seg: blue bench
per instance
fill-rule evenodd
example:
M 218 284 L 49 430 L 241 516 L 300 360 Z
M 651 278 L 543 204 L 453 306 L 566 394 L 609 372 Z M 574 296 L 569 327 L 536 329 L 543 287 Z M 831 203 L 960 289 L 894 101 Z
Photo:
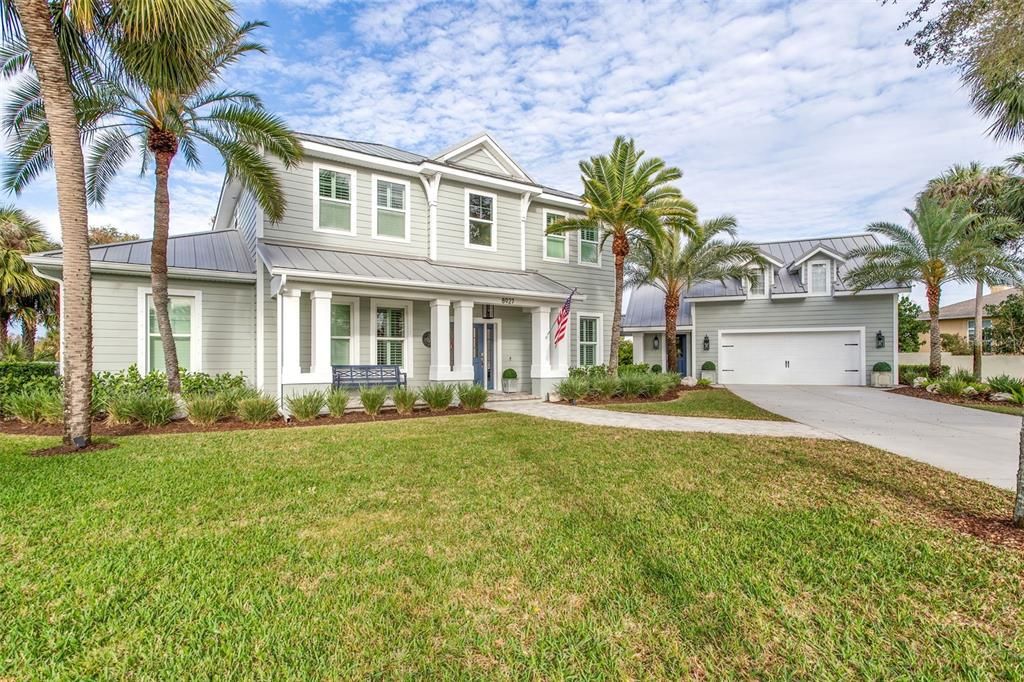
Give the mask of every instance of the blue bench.
M 357 389 L 363 387 L 383 386 L 390 387 L 406 387 L 406 375 L 398 365 L 333 365 L 332 370 L 332 384 L 335 389 Z

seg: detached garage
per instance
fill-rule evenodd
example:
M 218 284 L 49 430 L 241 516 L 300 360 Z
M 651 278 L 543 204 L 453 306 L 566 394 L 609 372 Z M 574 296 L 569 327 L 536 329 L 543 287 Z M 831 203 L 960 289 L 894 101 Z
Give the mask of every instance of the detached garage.
M 745 330 L 720 330 L 719 335 L 719 382 L 723 384 L 854 385 L 863 385 L 865 361 L 864 328 L 817 328 L 811 329 Z

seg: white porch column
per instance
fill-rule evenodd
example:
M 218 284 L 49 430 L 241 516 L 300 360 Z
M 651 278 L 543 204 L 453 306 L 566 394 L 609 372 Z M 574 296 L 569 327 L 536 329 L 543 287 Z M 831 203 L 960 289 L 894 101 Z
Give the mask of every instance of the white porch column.
M 331 291 L 314 290 L 311 295 L 311 312 L 312 324 L 311 337 L 313 341 L 311 372 L 321 381 L 331 381 L 331 332 L 330 328 L 332 295 Z
M 472 381 L 474 377 L 472 351 L 473 313 L 473 301 L 467 300 L 461 300 L 454 303 L 454 364 L 451 376 L 452 380 L 467 381 Z
M 435 299 L 430 302 L 430 329 L 431 335 L 430 356 L 429 379 L 434 381 L 447 380 L 451 377 L 450 352 L 450 301 L 446 299 Z
M 530 309 L 531 315 L 531 341 L 532 353 L 531 378 L 545 378 L 551 376 L 550 349 L 551 341 L 548 335 L 550 323 L 550 316 L 551 308 L 547 306 L 538 306 Z
M 632 335 L 633 347 L 633 360 L 634 364 L 643 364 L 644 352 L 643 343 L 644 337 L 643 333 L 636 333 Z
M 282 311 L 282 327 L 282 378 L 286 381 L 293 381 L 301 374 L 300 357 L 300 314 L 299 314 L 301 290 L 290 288 L 280 292 Z

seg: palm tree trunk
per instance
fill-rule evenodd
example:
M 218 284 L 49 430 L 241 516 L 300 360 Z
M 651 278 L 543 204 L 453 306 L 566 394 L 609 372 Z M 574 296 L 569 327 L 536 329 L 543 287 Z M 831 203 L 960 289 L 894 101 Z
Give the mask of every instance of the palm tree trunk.
M 64 394 L 64 441 L 81 449 L 90 444 L 91 436 L 92 337 L 91 276 L 87 236 L 88 216 L 85 190 L 84 161 L 74 104 L 65 69 L 53 32 L 49 5 L 46 0 L 14 0 L 39 82 L 51 139 L 56 179 L 57 199 L 63 246 L 64 339 L 65 351 L 63 359 Z
M 973 348 L 973 373 L 975 380 L 980 382 L 982 378 L 983 333 L 983 306 L 982 302 L 984 285 L 982 281 L 978 281 L 976 289 L 975 308 L 975 336 Z
M 666 362 L 666 367 L 662 368 L 664 372 L 677 372 L 678 360 L 677 333 L 677 321 L 679 306 L 679 297 L 676 292 L 672 291 L 666 294 L 665 305 Z
M 941 290 L 938 286 L 928 285 L 926 293 L 929 308 L 930 326 L 929 357 L 929 376 L 938 377 L 942 374 L 941 361 L 941 341 L 939 325 L 939 305 Z
M 9 340 L 9 327 L 11 316 L 5 312 L 0 314 L 0 354 L 1 356 L 6 349 Z
M 169 229 L 170 205 L 168 180 L 170 166 L 177 148 L 177 141 L 172 135 L 150 132 L 149 146 L 155 153 L 155 167 L 156 181 L 154 203 L 154 227 L 151 254 L 151 284 L 153 301 L 165 359 L 165 368 L 169 393 L 176 394 L 180 393 L 180 380 L 176 347 L 169 315 L 168 279 L 167 268 L 167 244 Z M 166 138 L 172 138 L 173 143 Z
M 1022 424 L 1019 445 L 1019 457 L 1016 488 L 1016 495 L 1012 521 L 1015 526 L 1019 528 L 1024 528 L 1024 416 L 1022 416 Z
M 612 249 L 615 260 L 615 290 L 608 369 L 611 376 L 617 376 L 618 366 L 618 354 L 621 335 L 621 322 L 624 281 L 624 264 L 629 252 L 629 246 L 627 238 L 624 234 L 614 234 Z
M 32 311 L 31 315 L 22 319 L 22 341 L 25 348 L 26 358 L 30 361 L 34 359 L 38 324 L 37 311 Z

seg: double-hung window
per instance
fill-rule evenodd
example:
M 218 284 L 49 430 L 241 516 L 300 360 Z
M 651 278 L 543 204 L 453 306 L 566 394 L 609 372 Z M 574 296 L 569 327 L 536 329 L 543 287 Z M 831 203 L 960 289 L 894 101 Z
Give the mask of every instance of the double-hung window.
M 401 240 L 408 240 L 409 209 L 408 202 L 409 185 L 405 182 L 374 177 L 374 186 L 375 204 L 373 220 L 373 235 L 379 238 Z
M 809 265 L 809 278 L 810 282 L 809 293 L 812 295 L 828 295 L 830 283 L 829 263 L 815 262 Z
M 381 365 L 405 365 L 406 319 L 405 320 L 406 310 L 400 307 L 377 307 L 376 312 L 376 364 Z
M 474 192 L 466 190 L 466 246 L 476 248 L 496 249 L 495 211 L 496 196 L 492 195 Z
M 321 167 L 317 167 L 317 180 L 318 196 L 316 229 L 350 233 L 355 233 L 354 216 L 355 173 Z
M 195 297 L 174 295 L 169 297 L 168 311 L 179 367 L 186 370 L 192 370 L 193 322 L 193 314 L 196 308 Z M 165 367 L 165 357 L 152 294 L 146 294 L 146 346 L 145 371 L 163 371 Z
M 764 268 L 754 268 L 749 271 L 749 298 L 765 298 L 767 295 L 767 287 Z
M 563 261 L 568 261 L 568 252 L 566 235 L 563 233 L 558 234 L 546 234 L 545 238 L 544 253 L 544 260 Z M 565 219 L 564 215 L 545 211 L 545 229 L 553 223 Z
M 600 330 L 599 318 L 580 316 L 578 327 L 578 365 L 584 367 L 594 366 L 598 364 L 598 342 Z
M 598 231 L 596 227 L 591 228 L 585 228 L 579 231 L 579 262 L 585 264 L 592 264 L 596 265 L 600 263 L 600 248 Z
M 352 306 L 347 303 L 332 303 L 331 308 L 330 328 L 331 334 L 331 365 L 343 365 L 352 364 L 351 350 L 352 344 Z

